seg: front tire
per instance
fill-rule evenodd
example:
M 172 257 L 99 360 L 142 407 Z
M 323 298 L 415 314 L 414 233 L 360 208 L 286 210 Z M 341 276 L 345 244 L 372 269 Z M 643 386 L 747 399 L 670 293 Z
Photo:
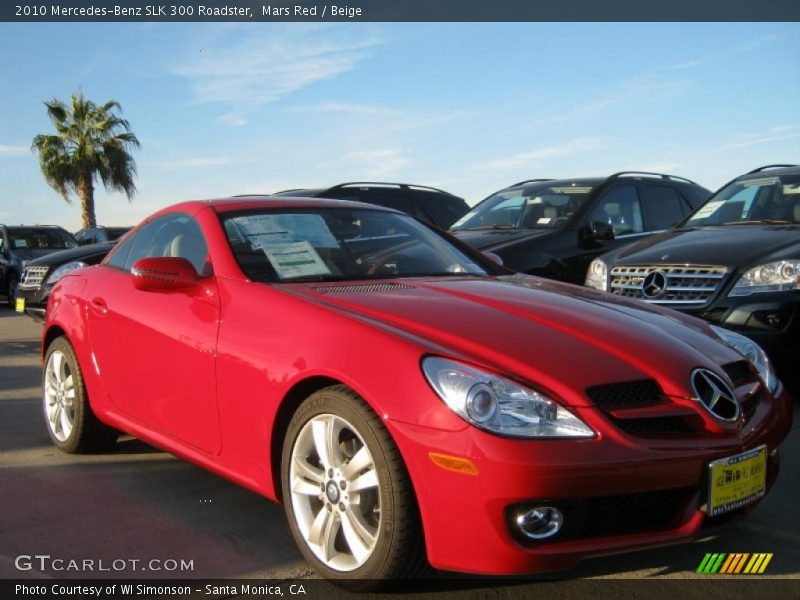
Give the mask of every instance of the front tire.
M 16 276 L 12 275 L 8 282 L 7 299 L 8 305 L 12 310 L 16 310 L 16 303 L 19 281 Z
M 398 449 L 380 419 L 356 393 L 344 386 L 333 386 L 316 392 L 302 403 L 291 419 L 283 446 L 281 473 L 283 500 L 291 531 L 303 555 L 322 576 L 348 588 L 362 590 L 382 588 L 391 580 L 403 579 L 415 576 L 426 565 L 422 531 L 414 491 Z
M 81 371 L 74 350 L 68 340 L 63 336 L 55 339 L 47 349 L 43 379 L 43 408 L 48 433 L 55 446 L 67 453 L 93 453 L 110 449 L 116 443 L 118 432 L 99 421 L 90 406 Z

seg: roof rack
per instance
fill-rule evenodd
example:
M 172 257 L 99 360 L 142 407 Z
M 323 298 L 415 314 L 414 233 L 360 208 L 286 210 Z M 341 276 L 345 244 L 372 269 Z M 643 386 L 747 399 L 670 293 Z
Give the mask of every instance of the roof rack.
M 530 179 L 521 181 L 512 185 L 508 186 L 508 188 L 515 187 L 526 184 L 531 183 L 548 181 L 552 181 L 555 179 L 551 178 L 533 178 L 535 179 Z
M 800 165 L 792 164 L 771 164 L 767 165 L 751 170 L 746 174 L 750 174 L 760 172 L 769 169 L 775 168 L 800 167 Z
M 388 182 L 362 182 L 357 181 L 353 182 L 347 182 L 338 184 L 326 189 L 328 191 L 340 189 L 347 187 L 362 187 L 375 186 L 390 187 L 395 186 L 401 189 L 422 189 L 450 195 L 450 193 L 435 187 L 415 184 L 396 183 Z
M 683 181 L 694 185 L 698 185 L 697 183 L 687 178 L 654 172 L 629 170 L 631 171 L 621 171 L 613 174 L 608 177 L 609 180 L 629 175 L 643 175 L 660 178 L 664 180 L 670 180 Z

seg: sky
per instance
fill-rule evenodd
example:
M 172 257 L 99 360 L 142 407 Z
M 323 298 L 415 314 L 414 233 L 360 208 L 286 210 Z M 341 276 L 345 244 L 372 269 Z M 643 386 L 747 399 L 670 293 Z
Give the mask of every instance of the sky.
M 713 190 L 736 176 L 766 163 L 800 163 L 800 24 L 517 23 L 513 24 L 358 23 L 354 24 L 271 23 L 56 24 L 1 23 L 0 32 L 0 184 L 0 223 L 59 224 L 74 232 L 81 226 L 78 202 L 69 205 L 45 182 L 30 146 L 34 135 L 53 132 L 42 102 L 81 91 L 95 103 L 117 99 L 143 147 L 135 153 L 138 192 L 130 203 L 120 193 L 95 192 L 99 224 L 131 225 L 160 208 L 183 200 L 331 185 L 346 181 L 397 181 L 441 187 L 474 204 L 494 191 L 526 178 L 595 176 L 631 169 L 666 172 L 687 177 Z

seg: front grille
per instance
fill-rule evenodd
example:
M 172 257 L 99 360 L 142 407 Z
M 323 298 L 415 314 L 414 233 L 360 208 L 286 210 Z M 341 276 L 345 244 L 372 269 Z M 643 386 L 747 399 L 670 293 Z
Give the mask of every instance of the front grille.
M 319 293 L 327 293 L 362 292 L 385 292 L 401 290 L 407 290 L 414 289 L 414 287 L 406 284 L 385 283 L 383 284 L 327 285 L 312 288 Z
M 653 303 L 692 306 L 706 305 L 715 295 L 722 284 L 727 271 L 726 267 L 716 266 L 686 265 L 637 265 L 635 266 L 613 266 L 610 273 L 609 291 L 618 295 L 634 298 Z M 644 287 L 646 277 L 653 272 L 660 272 L 664 277 L 663 290 L 646 293 Z
M 514 516 L 530 507 L 538 505 L 554 506 L 564 514 L 563 528 L 559 533 L 545 542 L 536 542 L 519 537 L 520 541 L 532 544 L 553 543 L 571 540 L 661 531 L 674 528 L 682 525 L 688 504 L 697 492 L 692 487 L 678 489 L 593 498 L 584 500 L 546 500 L 522 503 L 509 507 L 507 515 L 510 522 L 514 523 Z
M 618 429 L 632 436 L 652 438 L 676 436 L 684 436 L 696 433 L 701 429 L 701 424 L 696 417 L 655 414 L 645 417 L 626 415 L 626 411 L 662 405 L 669 406 L 669 401 L 656 381 L 652 379 L 647 379 L 588 387 L 585 391 L 587 396 L 607 417 Z
M 731 380 L 735 387 L 748 383 L 756 381 L 757 378 L 751 367 L 750 363 L 746 360 L 741 360 L 723 365 L 722 368 Z
M 49 270 L 49 266 L 28 266 L 23 270 L 19 284 L 19 289 L 36 289 L 40 288 Z
M 759 384 L 759 381 L 758 376 L 751 365 L 748 360 L 740 360 L 722 365 L 722 368 L 734 384 L 734 388 L 738 388 L 752 384 Z M 749 421 L 755 413 L 762 396 L 764 390 L 759 385 L 759 389 L 742 400 L 741 393 L 739 398 L 742 413 L 746 421 Z
M 594 386 L 586 389 L 587 396 L 600 408 L 606 411 L 611 411 L 623 408 L 639 408 L 663 402 L 663 393 L 657 382 L 651 379 L 642 380 Z

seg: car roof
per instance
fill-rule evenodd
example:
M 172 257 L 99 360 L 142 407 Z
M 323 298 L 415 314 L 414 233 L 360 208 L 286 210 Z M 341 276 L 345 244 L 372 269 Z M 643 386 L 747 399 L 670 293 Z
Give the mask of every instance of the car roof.
M 419 184 L 400 183 L 392 182 L 360 182 L 359 181 L 342 183 L 326 188 L 290 189 L 277 192 L 273 195 L 283 197 L 296 197 L 300 196 L 313 197 L 319 197 L 327 194 L 347 192 L 349 190 L 354 190 L 378 192 L 392 192 L 433 194 L 461 199 L 460 197 L 441 189 Z
M 371 204 L 346 200 L 318 198 L 255 196 L 233 197 L 189 201 L 174 205 L 156 213 L 156 215 L 175 212 L 186 212 L 193 213 L 205 207 L 210 207 L 218 213 L 238 212 L 256 209 L 289 208 L 342 208 L 374 210 L 390 212 L 401 212 L 388 208 Z
M 780 165 L 766 165 L 753 170 L 736 178 L 735 181 L 738 181 L 752 179 L 760 179 L 766 177 L 772 176 L 791 175 L 800 174 L 800 165 L 789 165 L 784 164 Z
M 589 177 L 587 178 L 561 179 L 536 179 L 524 181 L 508 186 L 505 190 L 530 186 L 554 187 L 567 186 L 574 184 L 579 184 L 593 186 L 599 185 L 606 181 L 606 177 Z
M 56 229 L 66 231 L 64 228 L 58 225 L 6 225 L 0 224 L 0 228 L 1 227 L 5 228 L 10 231 L 13 230 L 25 230 L 48 229 Z

